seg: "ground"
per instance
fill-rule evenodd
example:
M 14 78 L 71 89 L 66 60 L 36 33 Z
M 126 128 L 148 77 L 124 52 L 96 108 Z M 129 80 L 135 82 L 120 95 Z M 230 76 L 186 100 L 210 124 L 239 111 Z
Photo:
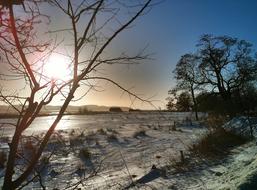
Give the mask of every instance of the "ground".
M 40 172 L 43 184 L 51 189 L 55 188 L 61 189 L 134 189 L 136 185 L 137 189 L 238 189 L 248 188 L 247 181 L 255 177 L 257 160 L 257 148 L 255 142 L 250 142 L 239 147 L 232 149 L 229 155 L 221 159 L 211 160 L 192 156 L 189 151 L 190 147 L 206 134 L 207 130 L 203 124 L 191 120 L 192 116 L 190 113 L 177 113 L 141 112 L 139 113 L 122 113 L 102 114 L 86 116 L 65 116 L 63 120 L 60 124 L 56 133 L 49 144 L 37 169 Z M 31 129 L 27 131 L 24 139 L 28 139 L 31 134 L 40 136 L 44 131 L 45 123 L 49 123 L 53 118 L 52 117 L 39 118 Z M 38 179 L 24 189 L 41 189 Z M 1 149 L 6 151 L 8 147 L 7 142 L 9 138 L 1 138 Z M 3 137 L 8 137 L 13 133 L 9 126 L 4 127 Z M 194 164 L 194 166 L 181 165 L 181 152 L 186 160 Z M 29 155 L 34 153 L 30 151 L 26 151 L 26 147 L 33 146 L 33 142 L 24 145 L 25 155 Z M 4 169 L 0 169 L 0 175 L 2 181 L 3 179 Z M 23 165 L 20 159 L 18 164 Z

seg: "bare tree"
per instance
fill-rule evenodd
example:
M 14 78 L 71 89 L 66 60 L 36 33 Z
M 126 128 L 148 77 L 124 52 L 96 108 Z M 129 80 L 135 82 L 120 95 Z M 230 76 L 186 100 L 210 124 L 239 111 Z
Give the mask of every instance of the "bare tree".
M 151 6 L 151 0 L 127 1 L 123 3 L 117 0 L 112 1 L 108 0 L 82 0 L 78 1 L 66 0 L 50 0 L 48 1 L 38 0 L 10 1 L 0 0 L 1 10 L 0 47 L 2 61 L 6 68 L 1 74 L 1 80 L 9 81 L 12 80 L 20 80 L 24 81 L 24 88 L 30 93 L 22 94 L 19 90 L 10 92 L 6 91 L 4 85 L 1 90 L 1 100 L 11 106 L 19 115 L 11 142 L 5 173 L 3 188 L 5 190 L 12 190 L 22 186 L 32 173 L 58 123 L 61 119 L 71 101 L 73 102 L 77 89 L 83 85 L 89 89 L 94 88 L 91 81 L 104 80 L 112 83 L 130 95 L 143 101 L 146 101 L 111 79 L 100 75 L 97 71 L 103 64 L 114 64 L 119 63 L 123 64 L 136 63 L 148 57 L 142 51 L 132 57 L 124 53 L 116 57 L 108 57 L 106 53 L 111 42 L 122 32 L 126 29 Z M 59 13 L 65 16 L 70 22 L 70 26 L 52 32 L 67 32 L 70 36 L 69 47 L 73 49 L 67 56 L 70 62 L 68 65 L 71 73 L 66 79 L 50 78 L 45 72 L 46 60 L 56 49 L 61 44 L 55 40 L 45 40 L 41 36 L 44 31 L 42 25 L 49 21 L 50 17 L 41 13 L 40 8 L 42 2 L 46 2 L 58 9 Z M 37 144 L 35 152 L 29 159 L 24 168 L 17 168 L 16 162 L 16 158 L 24 131 L 29 128 L 44 106 L 50 104 L 55 97 L 63 96 L 63 102 L 55 119 L 43 137 Z M 124 14 L 125 10 L 128 14 L 125 18 Z M 23 4 L 23 7 L 14 5 L 19 5 Z M 86 51 L 87 56 L 84 56 Z
M 169 90 L 168 95 L 169 93 L 169 97 L 167 98 L 168 102 L 166 106 L 168 110 L 173 111 L 189 112 L 193 107 L 193 103 L 192 98 L 188 91 L 183 91 L 180 89 L 172 88 L 174 89 Z
M 200 88 L 199 87 L 200 84 L 203 84 L 201 77 L 199 74 L 198 68 L 199 64 L 199 59 L 196 55 L 192 54 L 186 54 L 181 57 L 181 58 L 177 64 L 175 70 L 172 72 L 175 74 L 175 78 L 177 81 L 176 88 L 177 90 L 188 91 L 190 92 L 193 103 L 193 106 L 195 113 L 196 120 L 198 120 L 198 111 L 196 98 L 195 91 Z
M 239 91 L 245 87 L 248 83 L 256 82 L 257 64 L 251 44 L 243 40 L 239 40 L 228 36 L 222 36 L 202 35 L 197 45 L 197 49 L 196 53 L 183 55 L 177 64 L 174 72 L 177 83 L 175 90 L 180 91 L 186 90 L 190 92 L 194 103 L 194 108 L 196 112 L 196 119 L 198 107 L 204 101 L 199 102 L 200 99 L 195 97 L 195 92 L 206 91 L 209 95 L 204 98 L 205 99 L 214 94 L 221 98 L 223 107 L 226 113 L 232 116 L 236 112 L 236 108 L 238 104 L 237 96 L 235 92 Z
M 255 80 L 256 70 L 256 61 L 253 57 L 253 51 L 251 48 L 251 44 L 243 40 L 239 40 L 228 36 L 221 36 L 203 35 L 200 39 L 198 46 L 199 50 L 199 56 L 201 59 L 201 64 L 198 66 L 201 72 L 201 76 L 204 77 L 206 84 L 209 84 L 213 89 L 218 91 L 222 98 L 226 101 L 230 101 L 231 97 L 232 91 L 238 88 L 248 81 Z

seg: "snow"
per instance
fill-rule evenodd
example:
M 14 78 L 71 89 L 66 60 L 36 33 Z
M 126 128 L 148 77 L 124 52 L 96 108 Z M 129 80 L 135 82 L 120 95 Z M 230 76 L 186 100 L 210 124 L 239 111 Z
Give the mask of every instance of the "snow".
M 256 178 L 257 170 L 257 147 L 254 142 L 250 142 L 239 147 L 234 148 L 229 156 L 216 161 L 211 161 L 204 158 L 194 158 L 188 152 L 189 147 L 206 133 L 206 128 L 195 121 L 190 122 L 188 118 L 192 117 L 192 113 L 150 112 L 120 113 L 77 116 L 65 116 L 63 120 L 58 127 L 58 132 L 49 144 L 44 154 L 45 157 L 54 152 L 49 161 L 49 165 L 44 165 L 42 161 L 38 167 L 41 171 L 43 182 L 49 189 L 57 188 L 60 189 L 73 189 L 77 183 L 76 188 L 104 190 L 107 189 L 133 189 L 134 184 L 140 189 L 193 189 L 197 190 L 204 189 L 243 189 L 249 187 L 248 181 Z M 38 118 L 30 130 L 25 131 L 27 135 L 39 135 L 46 130 L 46 125 L 55 118 L 51 117 Z M 239 131 L 248 126 L 244 123 L 246 119 L 242 117 L 232 120 L 223 126 L 227 129 Z M 176 170 L 171 166 L 180 162 L 180 151 L 183 151 L 185 158 L 195 164 L 190 167 L 180 167 L 181 171 Z M 11 136 L 13 131 L 10 126 L 4 126 L 3 131 L 4 137 Z M 35 181 L 24 189 L 40 189 L 39 182 Z M 90 157 L 84 157 L 79 153 L 81 149 L 86 147 L 90 153 Z M 8 147 L 6 141 L 1 141 L 1 149 L 6 151 Z M 0 170 L 0 186 L 2 182 L 4 170 Z M 176 128 L 172 127 L 175 120 Z M 206 116 L 202 113 L 202 117 Z
M 253 134 L 256 138 L 257 136 L 257 119 L 256 117 L 252 117 L 240 116 L 239 117 L 235 117 L 224 125 L 223 127 L 226 129 L 241 135 L 246 136 L 250 136 L 251 132 L 250 131 L 252 126 L 253 132 Z

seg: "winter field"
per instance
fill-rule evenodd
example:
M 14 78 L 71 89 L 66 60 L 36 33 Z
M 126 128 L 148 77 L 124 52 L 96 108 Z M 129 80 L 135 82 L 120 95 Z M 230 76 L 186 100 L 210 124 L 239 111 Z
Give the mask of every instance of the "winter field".
M 257 161 L 255 160 L 257 153 L 256 145 L 252 142 L 232 150 L 229 156 L 221 160 L 212 162 L 203 158 L 194 160 L 195 165 L 190 167 L 179 166 L 183 155 L 186 159 L 190 159 L 188 151 L 193 144 L 206 134 L 206 128 L 201 124 L 192 120 L 193 116 L 191 113 L 151 112 L 143 112 L 127 113 L 114 113 L 90 115 L 77 115 L 65 116 L 59 124 L 55 133 L 35 171 L 35 179 L 31 176 L 32 183 L 31 183 L 23 189 L 43 189 L 44 185 L 48 189 L 134 189 L 136 184 L 136 189 L 236 189 L 241 183 L 246 181 L 256 170 Z M 34 146 L 40 138 L 54 118 L 54 116 L 37 118 L 31 129 L 26 131 L 23 140 L 23 144 L 20 148 L 20 157 L 17 164 L 20 165 L 21 171 L 24 162 L 32 155 Z M 13 132 L 11 124 L 16 119 L 2 119 L 1 138 L 0 149 L 5 152 L 8 150 L 8 143 Z M 4 170 L 0 168 L 0 187 L 3 179 Z M 205 118 L 204 113 L 200 117 Z

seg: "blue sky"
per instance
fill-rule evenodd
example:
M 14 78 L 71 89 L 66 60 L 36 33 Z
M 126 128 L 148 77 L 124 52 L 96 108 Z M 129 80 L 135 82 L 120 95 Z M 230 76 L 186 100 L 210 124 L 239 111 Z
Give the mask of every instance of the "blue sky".
M 156 6 L 146 15 L 138 20 L 133 28 L 124 34 L 122 34 L 119 47 L 125 44 L 130 48 L 139 47 L 143 47 L 148 44 L 148 52 L 154 52 L 155 60 L 141 65 L 131 67 L 122 74 L 124 78 L 119 81 L 129 80 L 130 84 L 137 84 L 135 89 L 145 88 L 143 93 L 147 96 L 155 95 L 154 99 L 162 100 L 157 104 L 164 108 L 167 91 L 174 83 L 172 72 L 178 60 L 183 54 L 195 51 L 195 46 L 199 38 L 202 34 L 227 35 L 248 41 L 252 43 L 256 50 L 257 44 L 257 0 L 167 0 Z M 119 76 L 120 69 L 115 73 Z
M 252 43 L 254 48 L 257 49 L 257 0 L 164 0 L 163 2 L 155 6 L 145 15 L 139 18 L 133 25 L 133 27 L 126 30 L 114 40 L 108 50 L 112 53 L 123 52 L 130 52 L 134 53 L 146 46 L 149 53 L 154 53 L 152 56 L 153 60 L 146 61 L 142 64 L 129 66 L 113 65 L 108 68 L 106 75 L 118 82 L 123 86 L 130 89 L 145 98 L 154 97 L 151 99 L 158 100 L 154 104 L 158 107 L 165 108 L 167 93 L 174 83 L 172 72 L 177 62 L 182 55 L 196 50 L 195 46 L 200 36 L 204 34 L 223 35 L 227 35 L 248 41 Z M 130 98 L 117 88 L 108 83 L 98 83 L 102 87 L 100 92 L 93 91 L 80 101 L 73 104 L 77 105 L 92 104 L 114 106 L 130 106 L 131 102 Z M 55 26 L 68 27 L 67 23 L 63 19 L 63 15 L 56 14 L 56 12 L 49 7 L 45 7 L 45 11 L 53 17 L 51 27 Z M 133 106 L 137 108 L 154 108 L 137 100 Z M 82 93 L 83 89 L 81 89 L 78 94 Z M 58 36 L 65 37 L 60 34 Z

